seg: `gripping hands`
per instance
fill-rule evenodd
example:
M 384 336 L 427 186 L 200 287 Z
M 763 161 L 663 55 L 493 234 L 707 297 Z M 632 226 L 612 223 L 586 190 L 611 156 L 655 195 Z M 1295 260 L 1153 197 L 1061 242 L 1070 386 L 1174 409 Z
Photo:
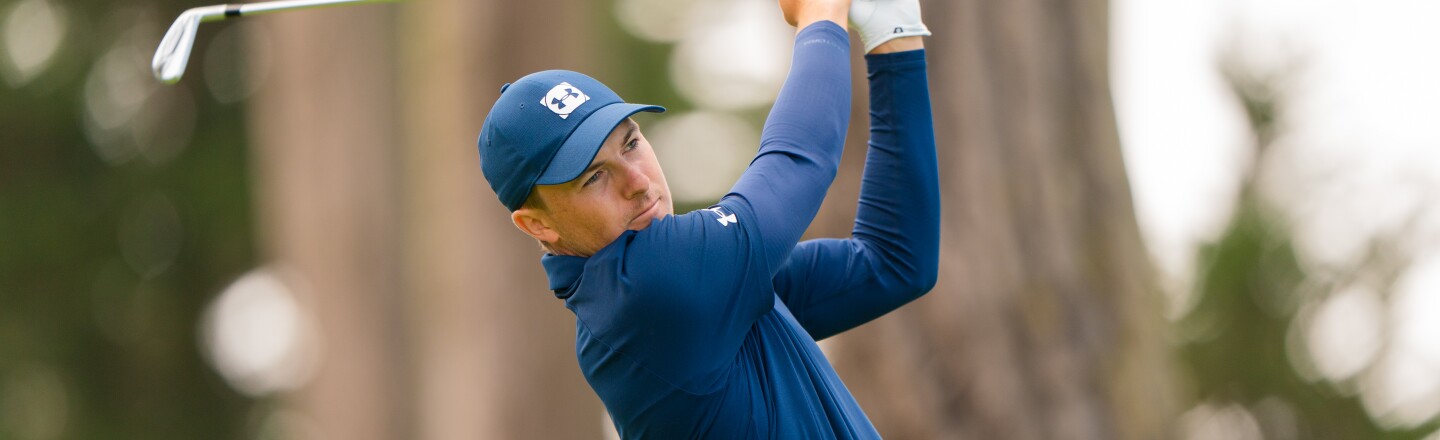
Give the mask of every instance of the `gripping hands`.
M 884 43 L 896 38 L 914 36 L 928 36 L 932 34 L 921 20 L 921 12 L 918 0 L 853 0 L 849 12 L 849 18 L 852 25 L 860 35 L 867 53 Z
M 851 0 L 779 0 L 778 2 L 787 23 L 800 29 L 802 29 L 815 22 L 825 20 L 830 20 L 845 29 L 846 25 L 845 16 L 851 4 Z

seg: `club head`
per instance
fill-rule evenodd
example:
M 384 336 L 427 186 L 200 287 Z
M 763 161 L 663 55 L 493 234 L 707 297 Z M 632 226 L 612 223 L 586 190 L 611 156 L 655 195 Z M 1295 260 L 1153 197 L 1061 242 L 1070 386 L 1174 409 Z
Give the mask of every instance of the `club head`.
M 192 50 L 200 23 L 223 17 L 225 9 L 224 5 L 217 5 L 190 9 L 182 13 L 172 25 L 162 39 L 152 61 L 152 69 L 156 78 L 162 82 L 172 84 L 177 83 L 183 74 Z

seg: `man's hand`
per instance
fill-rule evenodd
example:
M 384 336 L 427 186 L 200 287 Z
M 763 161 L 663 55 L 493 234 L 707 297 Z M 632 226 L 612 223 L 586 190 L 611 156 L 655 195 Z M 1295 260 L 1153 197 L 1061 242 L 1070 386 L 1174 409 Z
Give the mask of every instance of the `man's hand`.
M 803 29 L 809 25 L 819 21 L 826 20 L 832 21 L 843 28 L 847 27 L 846 16 L 851 7 L 851 0 L 778 0 L 786 22 L 799 29 Z
M 854 0 L 849 10 L 849 17 L 863 41 L 867 54 L 887 42 L 898 38 L 928 36 L 932 34 L 921 20 L 919 0 Z M 918 45 L 918 38 L 906 39 Z

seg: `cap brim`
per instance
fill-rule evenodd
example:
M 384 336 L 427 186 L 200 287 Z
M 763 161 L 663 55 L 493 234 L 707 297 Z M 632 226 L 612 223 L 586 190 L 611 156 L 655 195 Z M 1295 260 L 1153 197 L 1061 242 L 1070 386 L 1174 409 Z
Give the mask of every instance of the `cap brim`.
M 596 111 L 586 118 L 565 141 L 535 184 L 540 185 L 552 185 L 568 182 L 580 176 L 590 164 L 608 136 L 619 123 L 629 116 L 642 111 L 659 113 L 666 111 L 663 107 L 652 105 L 624 103 L 613 103 Z

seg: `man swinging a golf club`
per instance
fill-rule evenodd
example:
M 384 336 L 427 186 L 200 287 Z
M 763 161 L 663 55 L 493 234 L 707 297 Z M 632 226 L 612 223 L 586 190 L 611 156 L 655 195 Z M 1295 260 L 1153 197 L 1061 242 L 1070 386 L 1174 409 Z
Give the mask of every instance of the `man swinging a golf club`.
M 569 71 L 540 71 L 506 85 L 481 127 L 478 145 L 484 175 L 520 230 L 542 242 L 550 289 L 576 317 L 576 350 L 580 366 L 623 438 L 826 438 L 865 439 L 880 437 L 815 342 L 868 322 L 926 293 L 936 283 L 940 216 L 938 176 L 922 37 L 928 34 L 914 0 L 780 0 L 785 19 L 797 27 L 792 68 L 765 125 L 754 160 L 726 195 L 709 208 L 675 216 L 665 176 L 650 145 L 630 116 L 640 111 L 661 112 L 661 107 L 627 103 L 597 80 Z M 850 109 L 848 16 L 864 41 L 870 93 L 871 133 L 853 237 L 800 241 L 838 170 Z

